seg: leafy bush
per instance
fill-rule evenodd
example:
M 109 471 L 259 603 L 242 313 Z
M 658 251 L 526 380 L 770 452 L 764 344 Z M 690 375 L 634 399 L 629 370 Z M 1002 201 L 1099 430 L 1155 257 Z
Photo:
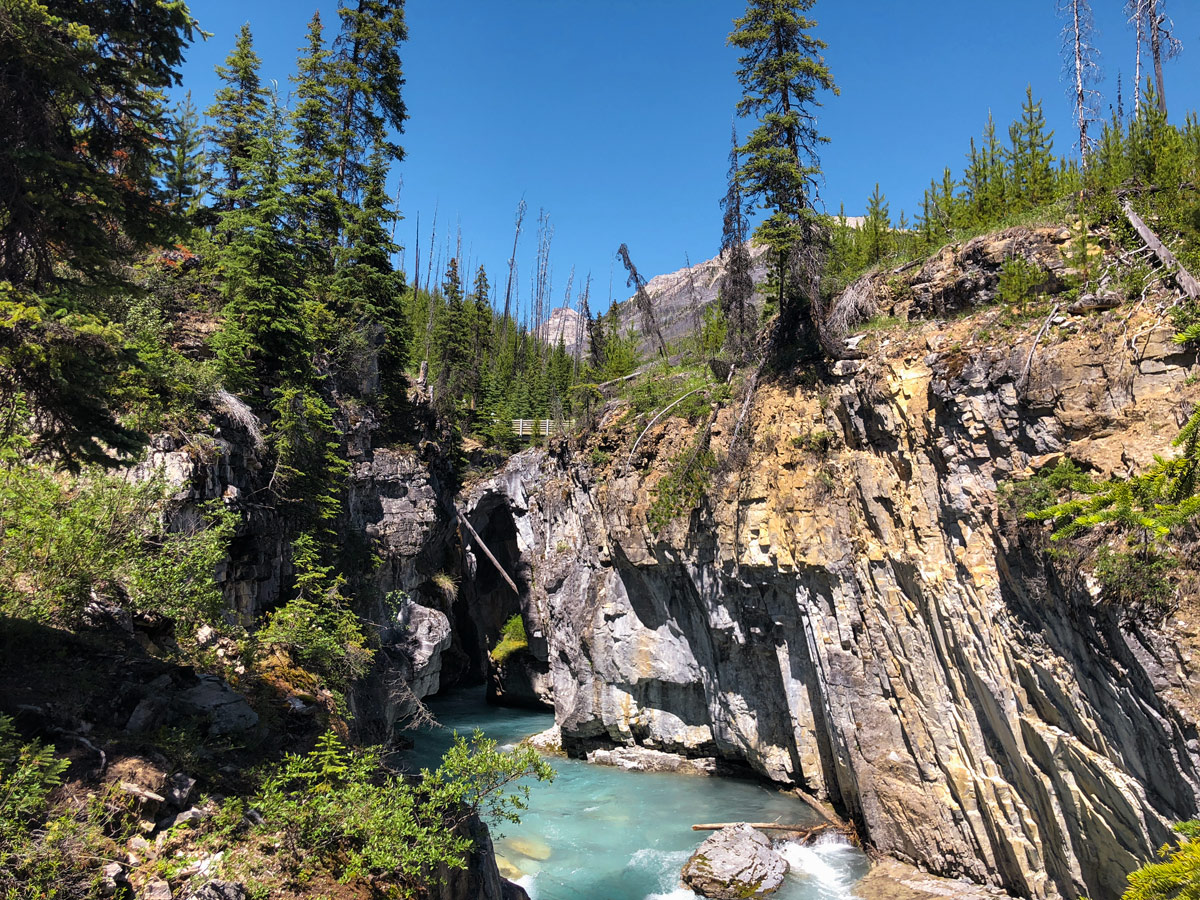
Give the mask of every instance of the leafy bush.
M 77 479 L 64 479 L 41 467 L 15 464 L 0 469 L 0 530 L 5 552 L 0 555 L 0 612 L 10 616 L 73 625 L 94 597 L 136 612 L 163 615 L 176 621 L 183 637 L 201 624 L 219 625 L 224 601 L 213 577 L 235 527 L 236 514 L 215 503 L 202 509 L 202 522 L 191 531 L 169 532 L 162 524 L 168 489 L 159 479 L 134 482 L 92 471 Z
M 286 866 L 301 879 L 325 871 L 344 882 L 360 876 L 395 880 L 395 886 L 408 897 L 416 894 L 441 864 L 462 869 L 472 845 L 461 826 L 475 813 L 493 821 L 519 821 L 519 812 L 527 808 L 528 785 L 519 783 L 524 779 L 551 780 L 554 772 L 528 747 L 504 754 L 478 731 L 469 743 L 459 735 L 436 771 L 423 770 L 417 782 L 384 771 L 378 750 L 349 750 L 331 733 L 324 734 L 313 751 L 305 756 L 289 755 L 265 781 L 254 803 L 264 819 L 259 831 L 277 834 Z
M 1102 600 L 1134 613 L 1146 613 L 1157 615 L 1165 613 L 1176 590 L 1170 576 L 1179 567 L 1175 558 L 1166 554 L 1113 549 L 1103 545 L 1097 552 L 1094 568 L 1094 574 L 1100 587 Z
M 31 825 L 44 814 L 50 793 L 61 783 L 61 777 L 68 766 L 68 761 L 55 758 L 53 746 L 45 746 L 36 741 L 27 743 L 20 740 L 9 717 L 0 714 L 0 860 L 10 855 L 28 838 Z
M 490 654 L 493 661 L 497 664 L 501 664 L 513 654 L 528 647 L 528 639 L 522 616 L 518 613 L 509 618 L 502 628 L 500 640 Z

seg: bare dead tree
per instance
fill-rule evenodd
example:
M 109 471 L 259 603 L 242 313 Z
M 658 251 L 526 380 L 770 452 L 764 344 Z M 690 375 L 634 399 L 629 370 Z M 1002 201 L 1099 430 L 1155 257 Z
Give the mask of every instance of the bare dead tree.
M 505 299 L 502 323 L 502 334 L 501 338 L 502 344 L 506 341 L 509 321 L 511 313 L 513 297 L 513 291 L 516 279 L 516 254 L 518 242 L 527 206 L 523 197 L 518 205 L 515 220 L 515 225 L 513 247 L 509 262 L 509 270 L 505 294 Z
M 652 301 L 646 290 L 646 281 L 639 273 L 630 257 L 627 245 L 623 242 L 618 249 L 617 254 L 621 260 L 628 274 L 627 285 L 635 288 L 635 294 L 634 301 L 641 318 L 643 330 L 656 339 L 658 344 L 659 350 L 664 360 L 668 358 L 665 342 L 654 313 Z
M 574 353 L 574 379 L 578 380 L 579 369 L 581 362 L 584 335 L 590 325 L 591 316 L 589 307 L 590 289 L 592 278 L 590 271 L 586 278 L 583 289 L 578 297 L 577 312 L 579 316 L 576 329 Z
M 1079 148 L 1083 164 L 1087 166 L 1091 140 L 1088 133 L 1091 124 L 1098 119 L 1099 92 L 1093 87 L 1100 78 L 1099 55 L 1094 43 L 1094 22 L 1089 0 L 1058 0 L 1058 13 L 1067 20 L 1062 35 L 1062 50 L 1064 57 L 1064 75 L 1070 78 L 1070 94 L 1073 100 L 1075 121 L 1079 135 Z
M 1134 110 L 1136 110 L 1141 87 L 1142 52 L 1145 41 L 1145 26 L 1147 15 L 1148 0 L 1127 0 L 1125 10 L 1129 23 L 1133 25 L 1135 32 L 1136 47 L 1134 93 Z
M 1163 114 L 1167 113 L 1163 67 L 1164 62 L 1174 58 L 1182 51 L 1182 43 L 1174 34 L 1174 24 L 1165 11 L 1165 0 L 1127 0 L 1126 11 L 1137 32 L 1137 64 L 1138 90 L 1141 91 L 1141 55 L 1144 47 L 1149 49 L 1154 72 L 1157 106 Z
M 701 317 L 698 297 L 693 268 L 690 262 L 690 255 L 685 252 L 685 264 L 689 285 L 689 306 L 692 320 L 693 334 L 698 342 L 701 334 Z
M 727 192 L 720 205 L 724 211 L 721 253 L 724 262 L 724 269 L 719 286 L 720 305 L 726 321 L 726 345 L 736 365 L 744 359 L 748 350 L 750 330 L 747 311 L 753 295 L 752 263 L 747 246 L 748 224 L 744 209 L 740 182 L 737 134 L 733 127 Z
M 553 236 L 553 230 L 548 213 L 543 209 L 539 211 L 537 242 L 537 262 L 535 275 L 534 294 L 535 303 L 534 314 L 533 333 L 538 335 L 545 320 L 551 287 L 550 266 L 550 249 Z
M 1167 110 L 1163 72 L 1163 62 L 1179 55 L 1182 50 L 1182 43 L 1173 35 L 1174 26 L 1172 21 L 1163 10 L 1165 0 L 1147 0 L 1149 8 L 1149 23 L 1150 45 L 1154 67 L 1158 106 L 1161 112 L 1165 115 Z

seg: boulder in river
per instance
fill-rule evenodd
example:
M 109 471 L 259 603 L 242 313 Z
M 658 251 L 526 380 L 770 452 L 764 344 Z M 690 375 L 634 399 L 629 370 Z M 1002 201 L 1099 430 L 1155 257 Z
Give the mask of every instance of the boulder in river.
M 683 867 L 682 876 L 684 883 L 697 893 L 715 900 L 741 900 L 766 896 L 776 891 L 782 884 L 789 867 L 785 858 L 773 849 L 768 839 L 748 825 L 742 824 L 722 829 L 705 840 Z

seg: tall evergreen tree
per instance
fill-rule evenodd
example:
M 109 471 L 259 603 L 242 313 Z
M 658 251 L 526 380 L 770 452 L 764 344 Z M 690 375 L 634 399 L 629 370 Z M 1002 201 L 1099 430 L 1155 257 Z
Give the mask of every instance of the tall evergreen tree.
M 333 167 L 337 156 L 337 144 L 334 139 L 333 99 L 329 90 L 329 53 L 325 45 L 320 14 L 315 13 L 309 25 L 307 41 L 298 60 L 297 75 L 293 76 L 298 102 L 292 116 L 295 146 L 289 178 L 296 201 L 296 236 L 308 265 L 319 273 L 328 273 L 332 266 L 332 253 L 341 232 L 342 218 L 334 187 Z
M 818 148 L 828 140 L 817 132 L 815 111 L 820 91 L 838 92 L 822 54 L 827 45 L 811 33 L 817 23 L 803 15 L 813 7 L 816 0 L 750 0 L 745 15 L 735 20 L 729 43 L 743 51 L 737 73 L 744 92 L 737 109 L 741 117 L 756 116 L 758 125 L 741 149 L 744 159 L 741 171 L 743 189 L 769 212 L 755 234 L 775 252 L 779 306 L 787 327 L 793 320 L 804 332 L 811 353 L 818 350 L 818 330 L 813 308 L 816 300 L 815 273 L 800 273 L 798 248 L 813 240 L 815 228 L 812 202 L 820 172 Z M 787 285 L 799 277 L 802 283 L 789 304 Z
M 465 306 L 457 258 L 451 257 L 442 285 L 445 305 L 437 319 L 433 334 L 433 365 L 436 376 L 434 402 L 444 416 L 456 419 L 459 405 L 464 398 L 468 370 L 472 364 L 471 323 Z
M 211 177 L 216 211 L 223 212 L 238 208 L 238 202 L 245 202 L 244 183 L 247 169 L 250 165 L 251 146 L 261 132 L 268 109 L 268 95 L 261 83 L 259 72 L 262 62 L 253 47 L 253 39 L 249 25 L 245 23 L 240 30 L 234 47 L 223 65 L 217 66 L 216 73 L 224 85 L 215 93 L 214 104 L 206 111 L 211 123 L 208 129 L 209 147 L 209 162 L 213 169 Z
M 478 409 L 482 403 L 484 377 L 493 348 L 494 315 L 489 298 L 491 289 L 485 267 L 481 264 L 478 268 L 472 293 L 469 313 L 471 322 L 472 358 L 472 365 L 468 373 L 467 389 L 472 409 Z
M 751 260 L 747 244 L 749 230 L 743 203 L 736 126 L 733 127 L 727 179 L 727 193 L 720 203 L 724 213 L 721 249 L 724 266 L 719 288 L 721 308 L 727 325 L 726 345 L 736 364 L 748 354 L 753 326 L 753 312 L 751 305 L 754 289 Z
M 205 156 L 199 118 L 189 90 L 181 102 L 176 105 L 168 131 L 169 143 L 163 159 L 163 180 L 169 203 L 175 211 L 181 214 L 189 214 L 199 206 L 205 187 Z
M 11 414 L 22 403 L 38 425 L 37 447 L 72 469 L 84 461 L 114 466 L 113 452 L 133 451 L 142 445 L 140 435 L 115 420 L 110 395 L 126 360 L 97 298 L 126 288 L 128 269 L 121 265 L 148 245 L 160 245 L 175 235 L 177 225 L 152 178 L 165 131 L 162 91 L 179 83 L 178 69 L 197 26 L 183 3 L 172 0 L 110 0 L 104 3 L 43 0 L 0 4 L 0 254 L 0 396 L 8 423 L 26 423 L 26 416 Z M 9 426 L 0 420 L 0 439 Z
M 332 293 L 336 309 L 343 321 L 368 334 L 376 327 L 381 330 L 382 344 L 379 350 L 379 391 L 384 407 L 391 409 L 398 405 L 406 395 L 407 381 L 404 374 L 407 363 L 411 336 L 409 323 L 401 303 L 405 288 L 403 276 L 394 270 L 391 257 L 398 249 L 390 237 L 389 226 L 396 215 L 390 208 L 386 187 L 387 164 L 385 151 L 379 148 L 372 156 L 365 173 L 361 204 L 348 210 L 344 246 L 339 249 Z
M 334 171 L 336 192 L 339 198 L 354 198 L 361 186 L 369 153 L 376 147 L 382 147 L 390 160 L 400 161 L 403 157 L 403 149 L 389 138 L 389 132 L 402 133 L 407 114 L 401 91 L 404 82 L 398 48 L 407 38 L 403 0 L 341 0 L 338 11 L 341 27 L 329 65 L 329 85 L 334 101 L 334 132 L 337 149 Z
M 218 263 L 224 279 L 225 304 L 222 327 L 213 338 L 226 381 L 235 390 L 252 393 L 259 388 L 304 383 L 311 375 L 311 352 L 302 319 L 301 272 L 294 245 L 289 240 L 285 226 L 292 211 L 283 176 L 288 139 L 283 113 L 276 102 L 272 102 L 256 135 L 252 136 L 238 160 L 238 188 L 225 194 L 227 209 L 220 214 L 217 230 L 221 243 Z
M 1045 119 L 1040 101 L 1033 101 L 1032 87 L 1028 86 L 1021 118 L 1010 127 L 1011 148 L 1009 152 L 1014 193 L 1025 205 L 1036 206 L 1051 199 L 1054 184 L 1053 165 L 1053 131 L 1047 132 Z

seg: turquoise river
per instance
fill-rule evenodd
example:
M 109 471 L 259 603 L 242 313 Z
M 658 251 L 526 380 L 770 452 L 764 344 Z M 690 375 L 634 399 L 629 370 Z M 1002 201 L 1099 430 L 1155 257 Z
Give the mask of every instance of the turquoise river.
M 557 774 L 553 784 L 535 784 L 521 824 L 492 826 L 503 873 L 522 884 L 533 900 L 686 900 L 696 896 L 680 884 L 680 868 L 706 835 L 691 831 L 692 823 L 740 821 L 816 823 L 816 815 L 807 805 L 760 782 L 738 779 L 635 773 L 563 758 L 552 758 Z M 554 724 L 551 714 L 487 706 L 481 689 L 433 700 L 430 707 L 442 727 L 419 734 L 407 761 L 413 766 L 435 766 L 456 731 L 468 736 L 476 727 L 506 748 Z M 865 855 L 840 839 L 828 838 L 808 847 L 785 843 L 781 848 L 792 867 L 786 883 L 775 896 L 779 900 L 840 900 L 853 897 L 854 884 L 869 868 Z

